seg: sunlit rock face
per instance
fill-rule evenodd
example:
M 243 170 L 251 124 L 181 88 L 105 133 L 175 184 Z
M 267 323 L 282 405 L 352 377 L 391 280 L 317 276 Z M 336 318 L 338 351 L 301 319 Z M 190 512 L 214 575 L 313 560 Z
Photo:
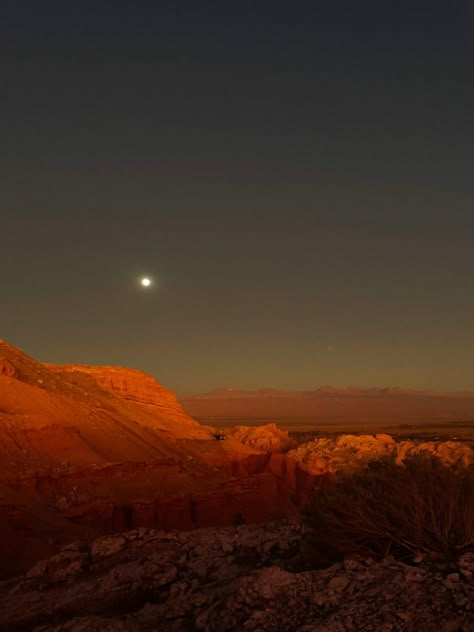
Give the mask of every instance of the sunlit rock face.
M 0 361 L 0 376 L 3 376 L 11 378 L 18 378 L 18 374 L 17 370 L 13 364 L 7 359 L 1 356 Z
M 138 371 L 111 367 L 56 366 L 40 363 L 2 340 L 0 347 L 0 479 L 9 471 L 15 474 L 36 468 L 60 466 L 66 462 L 70 465 L 86 465 L 131 460 L 147 460 L 176 455 L 176 439 L 211 439 L 212 432 L 185 414 L 173 393 L 159 385 L 154 378 Z
M 264 453 L 232 437 L 216 442 L 214 429 L 200 424 L 185 413 L 174 395 L 144 372 L 116 367 L 60 366 L 41 363 L 2 340 L 0 344 L 0 560 L 0 575 L 18 572 L 35 559 L 53 552 L 57 546 L 73 538 L 144 526 L 150 527 L 192 529 L 197 527 L 261 521 L 296 514 L 306 499 L 314 479 L 301 465 L 281 455 Z M 285 439 L 275 428 L 269 436 Z M 266 442 L 266 448 L 277 445 Z
M 288 453 L 288 457 L 297 461 L 303 465 L 314 474 L 334 473 L 340 471 L 354 471 L 366 465 L 369 461 L 387 457 L 394 457 L 400 464 L 406 457 L 421 454 L 436 456 L 441 459 L 445 464 L 466 466 L 474 463 L 474 452 L 468 445 L 458 442 L 425 442 L 421 443 L 412 441 L 397 442 L 390 435 L 379 434 L 375 435 L 343 435 L 338 437 L 324 438 L 319 438 L 302 445 Z
M 71 373 L 80 372 L 90 376 L 96 381 L 98 385 L 123 399 L 147 405 L 156 406 L 182 412 L 182 407 L 178 402 L 175 394 L 162 386 L 151 376 L 141 371 L 122 367 L 73 365 L 62 366 L 48 365 L 50 369 L 63 373 Z
M 290 438 L 287 431 L 281 430 L 274 424 L 267 424 L 260 426 L 253 427 L 245 426 L 237 426 L 228 430 L 227 435 L 256 450 L 270 452 L 284 452 L 293 447 L 293 442 Z
M 427 442 L 417 443 L 405 441 L 397 444 L 397 461 L 401 462 L 408 457 L 420 454 L 428 454 L 438 458 L 447 465 L 467 467 L 474 463 L 474 450 L 467 444 L 455 441 L 437 442 Z

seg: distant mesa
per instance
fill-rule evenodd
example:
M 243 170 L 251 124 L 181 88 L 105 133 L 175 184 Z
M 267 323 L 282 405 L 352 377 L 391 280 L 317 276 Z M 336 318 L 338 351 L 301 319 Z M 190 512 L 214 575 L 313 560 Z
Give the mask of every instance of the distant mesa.
M 238 421 L 244 424 L 246 420 L 259 420 L 261 424 L 267 421 L 306 420 L 313 422 L 350 422 L 364 421 L 408 423 L 419 421 L 474 420 L 474 392 L 442 392 L 415 390 L 396 387 L 383 387 L 361 388 L 356 387 L 338 388 L 326 385 L 313 390 L 303 391 L 280 390 L 268 388 L 257 390 L 220 389 L 207 393 L 181 397 L 180 400 L 187 413 L 200 420 L 213 419 Z

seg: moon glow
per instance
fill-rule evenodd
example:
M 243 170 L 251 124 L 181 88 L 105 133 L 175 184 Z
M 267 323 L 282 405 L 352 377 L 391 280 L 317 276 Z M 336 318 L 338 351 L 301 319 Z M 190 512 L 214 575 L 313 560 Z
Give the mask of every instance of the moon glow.
M 151 286 L 152 284 L 152 280 L 148 277 L 144 277 L 140 279 L 140 283 L 142 287 L 147 288 Z

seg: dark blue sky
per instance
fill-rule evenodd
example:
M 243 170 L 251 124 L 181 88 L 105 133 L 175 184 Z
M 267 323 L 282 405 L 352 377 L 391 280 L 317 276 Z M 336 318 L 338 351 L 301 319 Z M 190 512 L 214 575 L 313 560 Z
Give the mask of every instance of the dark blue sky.
M 474 2 L 411 2 L 206 3 L 186 2 L 4 2 L 0 10 L 1 122 L 0 185 L 0 336 L 44 360 L 131 365 L 152 372 L 162 382 L 183 394 L 219 386 L 311 388 L 321 384 L 398 385 L 438 388 L 471 388 L 474 381 L 473 135 L 474 131 Z M 143 273 L 159 280 L 152 292 L 142 292 L 135 281 Z

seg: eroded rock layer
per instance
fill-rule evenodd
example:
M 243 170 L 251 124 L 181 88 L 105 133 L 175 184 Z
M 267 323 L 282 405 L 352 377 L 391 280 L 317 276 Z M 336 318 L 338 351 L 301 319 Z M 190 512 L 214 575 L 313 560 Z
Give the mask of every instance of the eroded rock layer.
M 0 344 L 0 574 L 19 572 L 36 559 L 52 553 L 59 546 L 76 537 L 89 538 L 99 534 L 136 527 L 175 528 L 187 529 L 272 519 L 295 514 L 307 496 L 313 480 L 300 465 L 280 455 L 264 454 L 232 437 L 217 442 L 212 428 L 203 426 L 185 414 L 174 394 L 140 371 L 115 367 L 61 366 L 42 364 L 2 340 Z
M 287 431 L 279 429 L 275 423 L 258 426 L 236 426 L 227 430 L 227 435 L 256 450 L 270 452 L 285 452 L 292 448 L 294 443 L 290 437 Z
M 466 467 L 474 463 L 474 451 L 469 445 L 457 441 L 437 442 L 395 441 L 391 436 L 383 434 L 376 435 L 345 435 L 327 438 L 319 438 L 304 444 L 295 449 L 288 452 L 288 457 L 297 461 L 314 474 L 323 474 L 355 470 L 365 466 L 369 461 L 389 457 L 395 458 L 398 463 L 402 463 L 407 457 L 419 455 L 438 457 L 445 465 Z

